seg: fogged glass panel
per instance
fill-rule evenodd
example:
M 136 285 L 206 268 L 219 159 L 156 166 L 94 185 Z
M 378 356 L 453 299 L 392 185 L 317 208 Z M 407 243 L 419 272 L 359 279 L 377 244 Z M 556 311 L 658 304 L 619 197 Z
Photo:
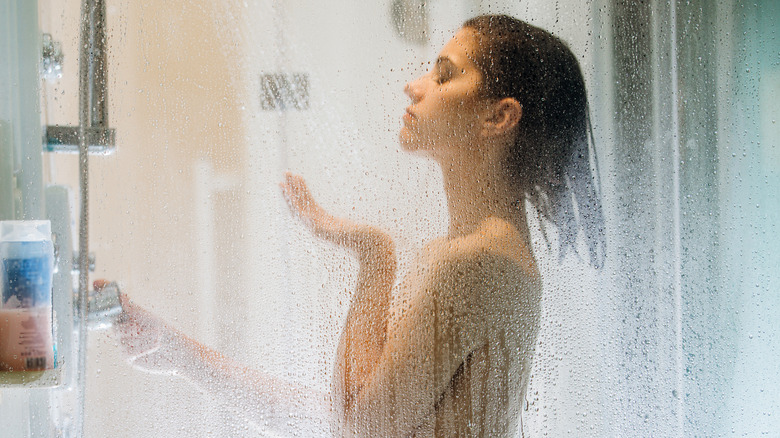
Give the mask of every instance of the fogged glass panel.
M 111 122 L 117 133 L 117 152 L 90 158 L 90 248 L 96 255 L 95 277 L 119 282 L 125 311 L 111 329 L 88 334 L 85 436 L 339 436 L 350 431 L 362 436 L 694 436 L 778 434 L 777 345 L 778 198 L 778 7 L 769 0 L 748 6 L 728 0 L 703 6 L 605 1 L 387 1 L 361 2 L 249 1 L 233 2 L 110 2 L 107 9 Z M 63 79 L 42 85 L 45 124 L 73 124 L 77 98 L 78 2 L 40 2 L 42 28 L 63 43 Z M 492 21 L 462 29 L 464 21 L 482 14 L 507 14 L 544 30 L 520 32 L 525 55 L 548 49 L 564 58 L 547 31 L 566 43 L 571 60 L 530 56 L 538 64 L 512 66 L 523 73 L 509 92 L 492 89 L 481 78 L 504 78 L 490 67 L 508 55 L 486 41 Z M 44 157 L 44 180 L 78 187 L 76 157 L 50 154 Z M 586 90 L 577 104 L 577 88 L 549 109 L 556 83 L 571 67 L 579 65 Z M 588 108 L 577 120 L 571 107 Z

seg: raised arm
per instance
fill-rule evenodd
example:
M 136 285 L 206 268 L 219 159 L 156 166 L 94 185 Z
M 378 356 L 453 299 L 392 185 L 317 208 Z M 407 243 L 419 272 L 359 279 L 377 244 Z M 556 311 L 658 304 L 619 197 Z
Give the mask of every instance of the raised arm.
M 517 262 L 509 257 L 491 251 L 483 245 L 466 245 L 454 250 L 446 247 L 437 249 L 420 269 L 422 274 L 402 283 L 410 302 L 404 314 L 392 327 L 388 327 L 391 293 L 395 272 L 395 258 L 390 238 L 374 228 L 332 217 L 316 204 L 301 178 L 289 175 L 283 186 L 292 208 L 317 235 L 353 250 L 360 262 L 358 283 L 352 299 L 337 353 L 333 384 L 333 405 L 339 421 L 338 436 L 410 436 L 422 428 L 433 427 L 437 406 L 444 399 L 458 370 L 472 353 L 486 348 L 491 335 L 510 326 L 510 319 L 517 315 L 518 299 L 522 295 L 523 273 Z
M 281 186 L 292 211 L 319 237 L 352 251 L 359 262 L 358 280 L 337 352 L 336 367 L 332 389 L 334 405 L 338 411 L 349 408 L 359 390 L 376 367 L 385 342 L 391 294 L 396 272 L 396 259 L 393 241 L 388 234 L 375 227 L 332 216 L 317 204 L 302 178 L 288 173 Z

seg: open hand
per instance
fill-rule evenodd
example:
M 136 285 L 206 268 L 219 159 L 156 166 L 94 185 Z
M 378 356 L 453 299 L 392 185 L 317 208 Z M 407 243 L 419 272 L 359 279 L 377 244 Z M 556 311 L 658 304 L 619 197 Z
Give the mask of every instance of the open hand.
M 394 259 L 394 246 L 391 238 L 388 234 L 376 227 L 355 222 L 348 219 L 334 217 L 328 213 L 315 201 L 304 180 L 301 176 L 286 172 L 285 181 L 280 184 L 284 195 L 293 214 L 299 217 L 312 231 L 315 235 L 336 244 L 355 251 L 359 259 L 364 260 L 374 258 L 378 255 Z
M 286 172 L 284 181 L 280 185 L 286 200 L 293 214 L 301 219 L 303 223 L 309 227 L 314 234 L 321 238 L 335 243 L 342 244 L 349 240 L 350 234 L 357 230 L 357 225 L 348 220 L 336 218 L 325 211 L 314 199 L 304 180 L 301 176 Z

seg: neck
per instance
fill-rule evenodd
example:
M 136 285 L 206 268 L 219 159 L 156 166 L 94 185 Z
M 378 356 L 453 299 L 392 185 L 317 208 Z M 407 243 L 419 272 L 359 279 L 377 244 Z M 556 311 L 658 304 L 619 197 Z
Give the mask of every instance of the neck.
M 448 234 L 451 239 L 474 233 L 487 219 L 494 218 L 502 220 L 512 225 L 523 237 L 524 241 L 529 242 L 525 207 L 518 189 L 511 186 L 502 167 L 491 160 L 482 160 L 478 159 L 441 163 L 445 190 L 447 197 L 450 220 Z

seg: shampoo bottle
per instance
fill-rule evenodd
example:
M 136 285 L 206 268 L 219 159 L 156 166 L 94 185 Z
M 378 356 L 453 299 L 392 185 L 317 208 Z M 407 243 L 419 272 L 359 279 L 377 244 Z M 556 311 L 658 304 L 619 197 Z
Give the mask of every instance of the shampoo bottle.
M 0 226 L 0 371 L 41 371 L 55 368 L 55 359 L 52 328 L 52 286 L 54 254 L 51 233 L 51 225 L 49 221 L 1 221 Z

